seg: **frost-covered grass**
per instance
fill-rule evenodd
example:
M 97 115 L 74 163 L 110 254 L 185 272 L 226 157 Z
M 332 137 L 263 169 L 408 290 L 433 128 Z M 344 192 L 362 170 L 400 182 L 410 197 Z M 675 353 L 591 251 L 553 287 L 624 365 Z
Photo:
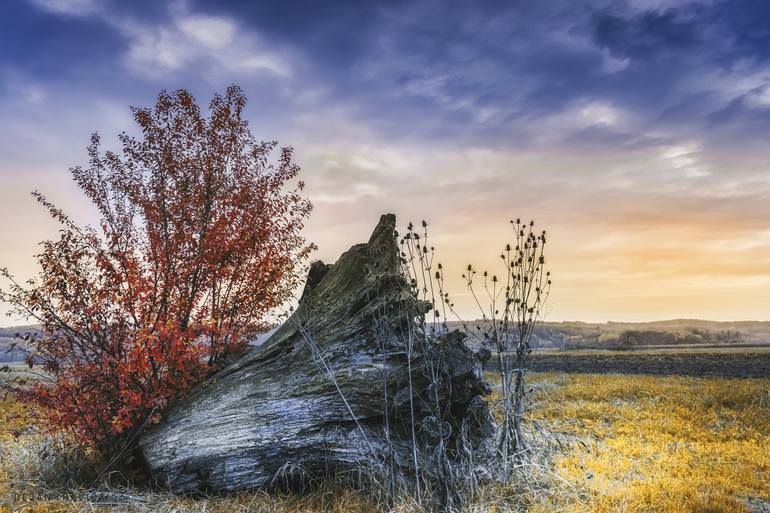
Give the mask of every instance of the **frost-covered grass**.
M 770 379 L 725 379 L 576 374 L 572 375 L 538 374 L 531 377 L 533 389 L 529 419 L 534 449 L 529 461 L 519 468 L 514 485 L 487 485 L 473 504 L 468 505 L 467 512 L 489 512 L 696 513 L 730 513 L 748 511 L 749 501 L 770 501 L 770 384 Z M 259 512 L 318 513 L 416 512 L 420 509 L 408 498 L 387 505 L 333 483 L 302 496 L 245 492 L 236 495 L 213 497 L 188 497 L 122 484 L 118 475 L 89 487 L 96 471 L 86 455 L 67 448 L 40 428 L 25 422 L 23 407 L 11 399 L 0 402 L 0 512 L 68 512 L 95 511 L 179 513 Z
M 575 500 L 568 508 L 596 513 L 734 513 L 748 511 L 747 502 L 770 501 L 770 379 L 725 379 L 581 374 L 565 376 L 541 375 L 534 378 L 535 383 L 551 383 L 538 392 L 531 416 L 533 421 L 576 441 L 552 463 L 557 474 L 577 486 Z

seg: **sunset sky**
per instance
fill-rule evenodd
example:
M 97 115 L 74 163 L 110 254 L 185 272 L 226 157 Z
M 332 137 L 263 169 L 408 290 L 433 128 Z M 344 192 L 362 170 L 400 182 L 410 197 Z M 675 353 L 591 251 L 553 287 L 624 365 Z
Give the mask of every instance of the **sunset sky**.
M 548 261 L 555 280 L 547 320 L 770 319 L 770 3 L 766 1 L 605 0 L 361 2 L 226 1 L 8 0 L 0 1 L 0 264 L 24 279 L 35 273 L 36 242 L 55 235 L 57 227 L 27 193 L 37 188 L 82 222 L 96 222 L 93 212 L 70 180 L 68 167 L 85 163 L 89 134 L 97 130 L 108 147 L 121 130 L 134 130 L 128 105 L 151 105 L 161 89 L 188 88 L 202 104 L 234 82 L 249 96 L 248 116 L 255 135 L 294 147 L 314 210 L 306 235 L 320 246 L 317 257 L 331 262 L 351 244 L 365 240 L 382 212 L 396 212 L 401 223 L 426 219 L 463 315 L 475 317 L 459 277 L 467 263 L 493 269 L 510 233 L 509 218 L 532 218 L 549 233 Z

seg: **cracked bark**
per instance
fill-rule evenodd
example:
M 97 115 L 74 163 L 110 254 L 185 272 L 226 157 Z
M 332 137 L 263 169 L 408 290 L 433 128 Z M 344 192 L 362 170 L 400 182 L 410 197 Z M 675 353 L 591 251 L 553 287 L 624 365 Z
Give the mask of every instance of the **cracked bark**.
M 387 461 L 407 474 L 412 465 L 407 358 L 404 338 L 409 329 L 419 330 L 419 314 L 429 306 L 415 301 L 401 271 L 395 228 L 395 215 L 383 215 L 368 242 L 350 247 L 333 266 L 317 262 L 312 265 L 298 310 L 263 344 L 252 349 L 214 375 L 166 412 L 163 422 L 141 434 L 139 447 L 155 480 L 177 491 L 225 491 L 269 486 L 283 468 L 300 468 L 310 475 L 360 468 L 361 464 Z M 458 449 L 460 428 L 465 424 L 469 436 L 462 450 L 480 450 L 495 429 L 482 396 L 489 392 L 477 356 L 464 346 L 462 333 L 454 332 L 440 336 L 429 357 L 441 362 L 444 379 L 432 387 L 426 371 L 428 354 L 418 345 L 412 356 L 415 426 L 420 444 L 428 444 L 443 432 L 449 446 Z M 310 337 L 340 386 L 338 391 L 326 370 L 307 343 Z M 437 420 L 432 407 L 437 386 L 444 418 Z M 349 410 L 340 396 L 340 390 L 349 404 Z

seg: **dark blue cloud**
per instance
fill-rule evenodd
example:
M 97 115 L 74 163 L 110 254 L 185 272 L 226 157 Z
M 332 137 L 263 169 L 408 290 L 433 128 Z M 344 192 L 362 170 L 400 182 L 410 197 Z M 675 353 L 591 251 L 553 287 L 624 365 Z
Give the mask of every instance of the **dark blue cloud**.
M 740 97 L 751 92 L 719 90 L 744 75 L 760 73 L 770 57 L 770 3 L 764 0 L 670 2 L 671 7 L 643 8 L 608 0 L 500 1 L 426 0 L 419 2 L 365 2 L 345 0 L 332 3 L 307 0 L 275 2 L 193 0 L 186 4 L 104 1 L 100 12 L 82 16 L 53 14 L 21 0 L 0 3 L 0 69 L 13 68 L 41 82 L 65 79 L 82 90 L 146 91 L 182 86 L 208 91 L 200 61 L 191 59 L 188 67 L 160 79 L 138 75 L 125 67 L 124 58 L 133 37 L 115 23 L 115 19 L 160 32 L 172 22 L 181 5 L 191 13 L 226 17 L 236 22 L 244 33 L 255 33 L 265 47 L 281 49 L 281 57 L 290 61 L 291 75 L 281 79 L 234 74 L 218 76 L 217 88 L 231 81 L 241 82 L 254 98 L 269 98 L 271 111 L 283 110 L 286 117 L 314 107 L 292 99 L 308 89 L 322 91 L 316 100 L 321 106 L 344 105 L 364 124 L 388 137 L 471 141 L 475 144 L 532 144 L 540 120 L 588 102 L 600 102 L 632 114 L 633 126 L 608 128 L 579 127 L 561 137 L 565 144 L 582 144 L 594 134 L 597 144 L 624 144 L 658 139 L 644 135 L 652 131 L 688 131 L 703 138 L 718 130 L 741 133 L 743 119 L 754 128 L 767 117 L 767 109 Z M 286 96 L 275 93 L 285 86 L 293 93 Z M 717 84 L 707 82 L 717 76 L 724 78 Z
M 303 0 L 296 0 L 276 2 L 256 2 L 248 0 L 235 0 L 227 2 L 212 0 L 199 0 L 193 4 L 198 11 L 211 14 L 233 16 L 257 30 L 269 40 L 275 40 L 297 46 L 310 58 L 319 59 L 326 65 L 345 67 L 364 57 L 370 50 L 372 30 L 381 22 L 380 15 L 384 5 L 396 6 L 404 2 L 363 2 L 355 0 L 342 0 L 334 2 L 318 2 Z
M 701 43 L 700 26 L 696 17 L 688 16 L 687 10 L 671 9 L 666 11 L 649 11 L 627 17 L 606 12 L 596 16 L 594 30 L 595 39 L 598 45 L 608 48 L 613 54 L 636 59 L 663 59 L 669 56 L 686 52 Z
M 86 75 L 96 73 L 108 66 L 113 74 L 117 69 L 115 58 L 125 50 L 125 38 L 95 17 L 63 16 L 43 11 L 23 0 L 9 0 L 0 3 L 0 69 L 11 67 L 29 74 L 40 80 L 59 79 L 78 75 L 82 81 L 87 79 Z

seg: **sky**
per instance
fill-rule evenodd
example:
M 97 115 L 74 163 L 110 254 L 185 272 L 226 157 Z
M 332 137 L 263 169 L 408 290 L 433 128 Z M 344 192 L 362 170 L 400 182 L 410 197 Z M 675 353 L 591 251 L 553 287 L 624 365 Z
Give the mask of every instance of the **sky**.
M 22 279 L 34 275 L 37 242 L 56 235 L 57 226 L 27 193 L 37 188 L 83 223 L 96 223 L 94 212 L 69 178 L 69 167 L 85 163 L 89 134 L 98 130 L 107 148 L 133 126 L 129 106 L 151 106 L 160 90 L 189 89 L 202 105 L 231 84 L 241 85 L 250 100 L 246 113 L 255 136 L 294 147 L 314 210 L 305 234 L 320 247 L 315 257 L 332 262 L 351 244 L 366 240 L 381 213 L 395 212 L 401 224 L 425 219 L 461 315 L 477 317 L 460 275 L 468 264 L 496 272 L 500 251 L 510 239 L 510 218 L 532 219 L 550 234 L 546 259 L 554 280 L 546 320 L 770 319 L 770 2 L 763 0 L 727 1 L 700 0 L 396 1 L 215 1 L 5 0 L 0 3 L 0 263 Z

